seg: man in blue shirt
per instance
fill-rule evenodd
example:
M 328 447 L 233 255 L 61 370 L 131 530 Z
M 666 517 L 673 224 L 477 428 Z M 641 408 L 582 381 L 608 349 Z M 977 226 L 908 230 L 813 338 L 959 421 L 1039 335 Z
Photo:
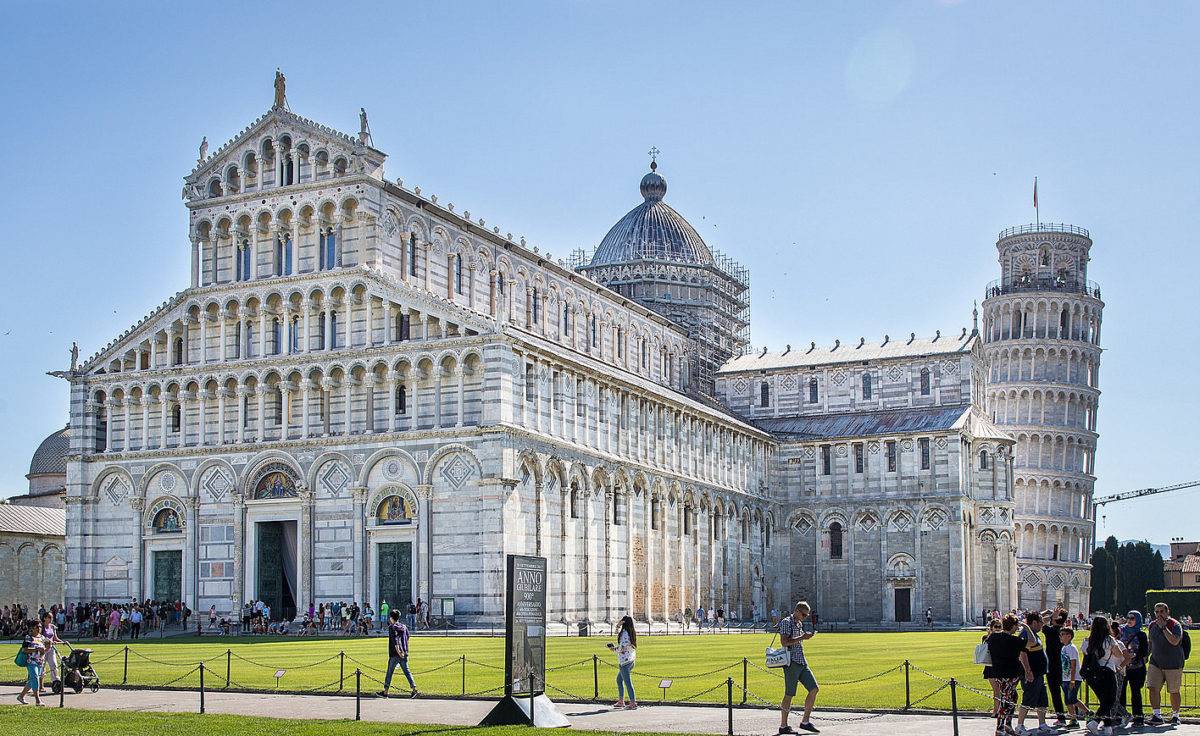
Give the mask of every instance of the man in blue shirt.
M 383 689 L 377 693 L 381 697 L 388 697 L 388 692 L 394 671 L 398 665 L 401 668 L 411 688 L 410 697 L 415 697 L 419 694 L 407 663 L 409 634 L 407 627 L 400 620 L 400 611 L 394 607 L 389 613 L 390 621 L 389 625 L 388 646 L 389 659 Z

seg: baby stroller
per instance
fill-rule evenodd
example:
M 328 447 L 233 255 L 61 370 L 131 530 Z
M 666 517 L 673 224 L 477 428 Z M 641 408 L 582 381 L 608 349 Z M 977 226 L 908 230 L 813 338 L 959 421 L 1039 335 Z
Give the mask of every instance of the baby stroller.
M 100 684 L 100 679 L 90 662 L 90 656 L 94 650 L 82 648 L 77 649 L 64 640 L 71 652 L 64 660 L 65 673 L 62 678 L 53 682 L 52 689 L 54 693 L 58 694 L 64 685 L 78 694 L 82 692 L 85 686 L 90 687 L 93 693 L 97 692 Z

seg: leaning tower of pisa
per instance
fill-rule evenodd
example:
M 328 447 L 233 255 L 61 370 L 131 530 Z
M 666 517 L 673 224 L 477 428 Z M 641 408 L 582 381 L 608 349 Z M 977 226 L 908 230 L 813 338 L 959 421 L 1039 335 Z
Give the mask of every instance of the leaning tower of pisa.
M 1000 233 L 997 244 L 1002 277 L 988 285 L 983 305 L 985 353 L 989 363 L 988 408 L 995 422 L 1006 427 L 1017 440 L 1014 450 L 1014 487 L 1018 548 L 1019 605 L 1039 611 L 1059 603 L 1072 612 L 1086 610 L 1090 592 L 1090 554 L 1094 539 L 1094 519 L 1091 512 L 1097 435 L 1096 418 L 1099 396 L 1100 330 L 1103 304 L 1098 286 L 1086 278 L 1092 240 L 1086 230 L 1070 225 L 1040 223 L 1011 228 Z

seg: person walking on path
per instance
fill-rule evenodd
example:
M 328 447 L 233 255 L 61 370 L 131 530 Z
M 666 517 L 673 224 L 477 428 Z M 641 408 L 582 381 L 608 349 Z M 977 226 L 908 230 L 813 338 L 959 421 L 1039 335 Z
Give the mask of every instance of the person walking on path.
M 1031 681 L 1033 677 L 1024 643 L 1017 635 L 1021 622 L 1015 614 L 1006 614 L 1001 620 L 1001 631 L 988 637 L 988 648 L 992 661 L 992 672 L 996 687 L 998 700 L 996 714 L 996 736 L 1013 736 L 1012 721 L 1016 708 L 1017 692 L 1017 684 L 1023 673 Z
M 933 621 L 933 612 L 932 607 L 928 607 L 926 611 L 926 617 L 927 627 L 932 629 Z
M 407 628 L 400 620 L 400 610 L 393 608 L 389 614 L 390 620 L 388 638 L 388 650 L 389 656 L 385 679 L 382 690 L 377 693 L 381 697 L 387 697 L 394 671 L 398 665 L 406 677 L 411 689 L 410 697 L 417 697 L 418 691 L 407 662 L 408 654 L 409 633 Z
M 1152 710 L 1151 725 L 1160 725 L 1164 723 L 1161 713 L 1161 689 L 1166 686 L 1172 709 L 1171 724 L 1178 725 L 1181 702 L 1182 673 L 1185 661 L 1182 644 L 1184 632 L 1179 621 L 1171 617 L 1168 605 L 1163 602 L 1155 603 L 1154 612 L 1155 616 L 1149 627 L 1148 636 L 1150 652 L 1147 680 Z
M 141 627 L 144 617 L 139 606 L 135 605 L 130 613 L 129 617 L 131 633 L 131 639 L 138 639 L 140 635 Z
M 22 705 L 26 705 L 25 695 L 32 691 L 36 705 L 45 706 L 40 697 L 40 684 L 43 671 L 47 645 L 41 633 L 41 625 L 38 621 L 31 619 L 26 622 L 26 633 L 22 647 L 22 651 L 26 657 L 27 679 L 24 686 L 17 699 Z
M 607 643 L 608 648 L 616 652 L 618 659 L 618 672 L 616 680 L 618 691 L 618 699 L 613 708 L 619 709 L 624 708 L 632 710 L 637 708 L 635 693 L 631 678 L 631 673 L 636 661 L 637 636 L 632 618 L 627 615 L 620 620 L 617 644 Z M 628 702 L 626 702 L 625 694 L 628 690 Z
M 781 704 L 781 719 L 780 734 L 793 734 L 797 732 L 788 725 L 792 698 L 797 693 L 797 684 L 803 684 L 807 692 L 800 729 L 808 732 L 819 733 L 818 729 L 811 723 L 810 719 L 819 689 L 814 676 L 808 665 L 804 654 L 802 641 L 814 637 L 816 631 L 804 631 L 803 621 L 812 610 L 806 601 L 798 601 L 795 606 L 792 615 L 783 619 L 779 625 L 780 644 L 789 650 L 789 662 L 784 668 L 784 694 Z
M 1144 715 L 1142 699 L 1142 690 L 1146 681 L 1146 657 L 1149 650 L 1148 636 L 1143 629 L 1143 617 L 1139 611 L 1130 611 L 1126 618 L 1126 625 L 1121 628 L 1120 640 L 1125 646 L 1128 653 L 1126 668 L 1126 682 L 1128 686 L 1128 700 L 1131 707 L 1133 725 L 1140 727 L 1144 725 Z M 1126 691 L 1123 687 L 1118 697 L 1122 707 L 1126 707 Z
M 1043 631 L 1045 653 L 1049 668 L 1046 678 L 1046 683 L 1056 716 L 1055 726 L 1060 728 L 1065 726 L 1066 722 L 1062 692 L 1062 679 L 1056 675 L 1057 667 L 1061 660 L 1061 631 L 1067 625 L 1068 613 L 1060 607 L 1056 607 L 1053 611 L 1048 611 L 1044 614 L 1046 621 Z
M 1045 679 L 1048 669 L 1048 662 L 1043 644 L 1039 635 L 1043 625 L 1041 614 L 1037 612 L 1031 612 L 1026 615 L 1026 624 L 1019 637 L 1024 645 L 1029 664 L 1029 669 L 1022 683 L 1022 696 L 1015 730 L 1017 734 L 1033 733 L 1025 729 L 1024 722 L 1029 710 L 1036 710 L 1039 727 L 1037 732 L 1047 733 L 1051 730 L 1046 723 L 1046 713 L 1048 702 Z
M 984 665 L 983 672 L 984 679 L 988 680 L 992 690 L 993 700 L 993 710 L 992 714 L 993 718 L 997 715 L 999 707 L 999 695 L 998 682 L 995 675 L 993 665 Z M 982 637 L 982 642 L 986 643 L 992 635 L 1002 632 L 1000 621 L 994 620 L 989 623 L 988 632 Z
M 1128 712 L 1125 708 L 1122 697 L 1125 685 L 1127 660 L 1129 659 L 1128 650 L 1120 639 L 1121 629 L 1119 622 L 1113 619 L 1110 623 L 1110 630 L 1113 641 L 1113 646 L 1115 653 L 1115 685 L 1114 692 L 1113 719 L 1117 726 L 1125 727 L 1131 719 Z
M 389 617 L 389 608 L 388 604 L 385 600 L 381 602 L 380 613 L 379 628 L 381 629 L 386 625 L 388 625 Z
M 60 660 L 57 650 L 54 648 L 54 644 L 63 642 L 57 635 L 57 628 L 53 621 L 53 615 L 49 612 L 43 612 L 41 616 L 41 633 L 45 646 L 46 655 L 45 661 L 51 681 L 55 682 L 59 680 Z
M 1060 639 L 1061 687 L 1067 716 L 1070 720 L 1067 724 L 1067 728 L 1079 728 L 1078 716 L 1083 715 L 1086 721 L 1087 712 L 1085 707 L 1079 702 L 1078 693 L 1082 677 L 1080 673 L 1080 658 L 1078 649 L 1073 642 L 1075 632 L 1070 628 L 1065 626 L 1060 629 Z
M 1104 735 L 1109 736 L 1113 733 L 1113 708 L 1116 697 L 1116 678 L 1117 662 L 1121 655 L 1117 652 L 1116 641 L 1112 637 L 1108 619 L 1103 616 L 1095 616 L 1089 635 L 1083 642 L 1084 646 L 1081 655 L 1081 668 L 1088 685 L 1097 696 L 1098 702 L 1094 717 L 1087 723 L 1088 731 L 1099 734 L 1101 721 L 1104 727 Z
M 108 617 L 108 632 L 107 639 L 112 640 L 117 639 L 120 631 L 121 613 L 119 607 L 114 606 Z

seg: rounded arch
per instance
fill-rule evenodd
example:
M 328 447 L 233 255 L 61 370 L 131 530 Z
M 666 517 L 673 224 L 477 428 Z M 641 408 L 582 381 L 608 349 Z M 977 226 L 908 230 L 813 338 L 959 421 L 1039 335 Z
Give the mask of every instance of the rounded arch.
M 483 478 L 483 468 L 475 454 L 469 447 L 460 443 L 452 443 L 436 450 L 427 463 L 423 477 L 425 485 L 432 485 L 435 470 L 443 461 L 456 454 L 461 454 L 473 466 L 478 478 Z
M 362 487 L 367 487 L 372 470 L 381 463 L 390 458 L 397 458 L 411 469 L 414 478 L 421 479 L 422 476 L 419 465 L 413 456 L 401 448 L 394 447 L 377 451 L 364 462 L 360 471 L 358 485 Z M 349 466 L 353 469 L 353 463 Z

